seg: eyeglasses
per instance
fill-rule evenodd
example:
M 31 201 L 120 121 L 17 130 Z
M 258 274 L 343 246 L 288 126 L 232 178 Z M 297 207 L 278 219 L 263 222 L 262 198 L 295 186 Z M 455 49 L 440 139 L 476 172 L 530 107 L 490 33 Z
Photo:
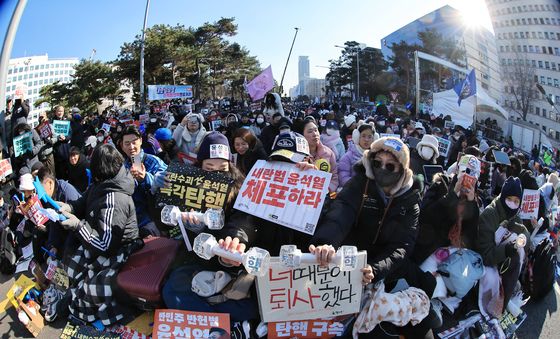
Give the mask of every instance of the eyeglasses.
M 374 168 L 384 168 L 389 171 L 391 172 L 395 172 L 398 167 L 398 166 L 392 163 L 384 163 L 381 161 L 374 159 L 372 163 Z

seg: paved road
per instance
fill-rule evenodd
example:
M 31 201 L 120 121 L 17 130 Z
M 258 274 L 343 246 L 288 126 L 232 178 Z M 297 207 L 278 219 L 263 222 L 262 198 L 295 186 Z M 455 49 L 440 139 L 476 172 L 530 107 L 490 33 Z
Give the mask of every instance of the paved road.
M 556 284 L 554 290 L 549 293 L 544 299 L 539 302 L 531 302 L 523 308 L 527 312 L 528 317 L 517 332 L 518 338 L 523 339 L 548 338 L 560 338 L 560 314 L 558 311 L 558 300 L 560 300 L 560 287 Z M 17 319 L 17 315 L 13 307 L 5 313 L 0 314 L 0 339 L 15 338 L 34 338 L 26 329 Z M 50 339 L 59 338 L 65 324 L 65 320 L 60 319 L 50 324 L 43 329 L 38 338 Z M 2 301 L 14 280 L 15 279 L 0 275 L 0 299 Z

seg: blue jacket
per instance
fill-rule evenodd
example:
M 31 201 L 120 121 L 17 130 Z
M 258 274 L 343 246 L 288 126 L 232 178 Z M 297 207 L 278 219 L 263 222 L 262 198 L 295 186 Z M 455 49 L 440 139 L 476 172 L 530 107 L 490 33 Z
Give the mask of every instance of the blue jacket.
M 154 177 L 157 172 L 166 171 L 168 166 L 159 158 L 153 155 L 147 154 L 141 151 L 142 162 L 146 170 L 146 174 L 144 180 L 139 182 L 135 179 L 135 189 L 132 197 L 135 205 L 137 222 L 138 222 L 138 227 L 142 227 L 152 221 L 148 212 L 148 198 L 149 192 L 154 181 Z M 125 159 L 125 165 L 126 169 L 130 169 L 132 166 L 130 159 Z

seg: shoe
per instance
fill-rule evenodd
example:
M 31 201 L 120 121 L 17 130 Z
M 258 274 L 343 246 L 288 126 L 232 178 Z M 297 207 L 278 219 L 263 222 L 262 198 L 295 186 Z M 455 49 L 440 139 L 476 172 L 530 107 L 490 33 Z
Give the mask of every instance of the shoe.
M 65 293 L 52 285 L 44 292 L 42 309 L 44 310 L 45 320 L 48 322 L 53 322 L 57 317 L 58 313 L 57 307 L 60 301 L 64 299 Z
M 428 315 L 426 319 L 428 324 L 431 329 L 435 329 L 439 328 L 443 325 L 443 321 L 442 314 L 443 305 L 440 300 L 436 299 L 431 299 L 430 310 Z
M 235 322 L 232 327 L 231 330 L 231 336 L 229 336 L 233 339 L 249 339 L 251 338 L 250 331 L 251 327 L 249 322 L 248 321 L 244 321 L 242 322 Z

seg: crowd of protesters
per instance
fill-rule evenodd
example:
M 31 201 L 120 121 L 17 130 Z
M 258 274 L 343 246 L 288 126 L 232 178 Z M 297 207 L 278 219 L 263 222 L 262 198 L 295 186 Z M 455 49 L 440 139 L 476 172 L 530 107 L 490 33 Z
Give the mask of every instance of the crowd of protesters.
M 91 114 L 60 106 L 39 116 L 39 125 L 52 120 L 70 120 L 69 135 L 42 135 L 27 122 L 29 108 L 23 101 L 10 102 L 2 132 L 2 159 L 10 158 L 14 173 L 2 178 L 1 213 L 3 228 L 13 231 L 16 253 L 32 242 L 37 265 L 46 265 L 54 257 L 64 261 L 71 287 L 65 292 L 51 286 L 44 291 L 42 312 L 48 322 L 70 315 L 87 323 L 100 322 L 106 326 L 123 320 L 127 311 L 114 296 L 112 279 L 145 238 L 169 236 L 153 202 L 166 183 L 166 170 L 171 163 L 179 162 L 233 178 L 233 188 L 226 202 L 224 227 L 221 231 L 203 230 L 220 238 L 220 246 L 236 253 L 257 245 L 277 257 L 281 245 L 294 244 L 315 254 L 320 265 L 328 265 L 340 245 L 354 245 L 367 252 L 367 266 L 362 269 L 364 286 L 383 282 L 387 293 L 401 280 L 425 293 L 430 302 L 414 312 L 428 313 L 416 322 L 398 326 L 379 317 L 377 326 L 358 317 L 353 327 L 376 338 L 395 332 L 406 337 L 425 337 L 437 332 L 447 318 L 464 319 L 473 309 L 498 319 L 505 311 L 521 307 L 528 293 L 523 283 L 535 239 L 550 240 L 555 247 L 558 176 L 556 170 L 540 165 L 538 154 L 529 156 L 483 138 L 468 127 L 447 124 L 451 117 L 397 114 L 382 103 L 376 107 L 359 109 L 340 103 L 301 105 L 283 103 L 277 93 L 269 93 L 260 107 L 228 104 L 228 106 L 180 101 L 152 102 L 145 114 L 114 108 Z M 244 179 L 258 160 L 291 162 L 300 170 L 317 170 L 331 173 L 326 199 L 315 233 L 310 236 L 233 209 L 233 205 Z M 173 270 L 162 290 L 166 308 L 230 314 L 233 338 L 264 336 L 255 292 L 242 299 L 212 302 L 192 290 L 192 277 L 201 270 L 224 271 L 234 278 L 239 276 L 239 263 L 226 259 L 211 261 L 192 258 Z M 37 227 L 21 213 L 17 203 L 37 195 L 37 180 L 65 217 L 47 222 L 43 227 Z M 486 266 L 485 276 L 464 276 L 462 290 L 436 264 L 451 258 L 458 249 L 470 249 L 468 263 L 474 267 Z M 537 219 L 522 220 L 518 217 L 524 189 L 538 190 L 541 196 Z M 308 147 L 295 158 L 277 156 L 285 141 L 303 139 Z M 32 132 L 32 148 L 16 157 L 10 140 L 27 132 Z M 495 290 L 496 283 L 501 291 L 491 302 L 479 296 L 479 289 Z M 186 224 L 199 224 L 199 219 L 187 210 L 181 215 Z M 2 273 L 13 273 L 14 263 L 2 263 Z M 495 159 L 495 151 L 507 153 L 508 163 Z M 451 144 L 446 155 L 442 155 L 441 138 Z M 214 145 L 222 145 L 227 152 L 211 152 Z M 441 167 L 434 175 L 425 169 Z M 519 246 L 521 234 L 528 242 Z

